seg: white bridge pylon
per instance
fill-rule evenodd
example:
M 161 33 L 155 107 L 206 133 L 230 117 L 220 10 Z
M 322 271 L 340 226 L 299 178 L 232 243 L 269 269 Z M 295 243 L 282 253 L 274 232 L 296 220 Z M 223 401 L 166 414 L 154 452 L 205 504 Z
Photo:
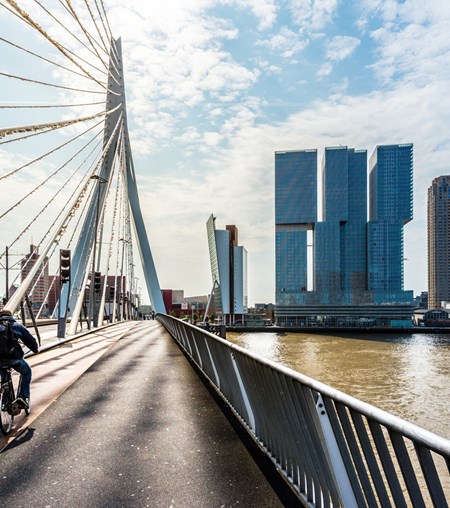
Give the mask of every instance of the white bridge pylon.
M 17 289 L 4 307 L 13 312 L 17 310 L 38 275 L 47 256 L 60 242 L 68 223 L 72 218 L 90 189 L 89 199 L 76 244 L 72 249 L 71 270 L 71 284 L 63 284 L 59 304 L 61 308 L 68 306 L 69 311 L 68 316 L 72 318 L 69 333 L 75 333 L 79 320 L 89 272 L 100 269 L 100 257 L 107 199 L 117 174 L 121 176 L 123 183 L 120 198 L 129 214 L 122 219 L 122 230 L 130 233 L 119 240 L 131 244 L 131 229 L 133 225 L 135 242 L 138 248 L 146 285 L 152 306 L 156 312 L 166 313 L 140 205 L 136 178 L 127 126 L 127 120 L 121 43 L 120 39 L 111 39 L 108 79 L 106 97 L 106 108 L 102 155 L 97 165 L 84 178 L 84 183 L 73 196 L 46 241 L 41 247 L 39 257 Z M 102 305 L 105 301 L 106 279 L 114 274 L 117 282 L 118 275 L 108 261 L 107 271 L 102 273 L 104 280 L 102 292 Z M 2 135 L 16 134 L 21 132 L 20 127 L 11 130 L 5 129 Z M 43 126 L 35 126 L 37 131 Z M 94 278 L 91 273 L 91 285 Z M 24 130 L 30 130 L 29 125 Z

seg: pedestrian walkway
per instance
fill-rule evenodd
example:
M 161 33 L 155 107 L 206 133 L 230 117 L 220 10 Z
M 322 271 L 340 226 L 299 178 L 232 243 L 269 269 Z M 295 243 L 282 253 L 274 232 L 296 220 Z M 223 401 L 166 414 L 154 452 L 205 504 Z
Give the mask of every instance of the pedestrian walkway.
M 34 419 L 22 422 L 22 434 L 2 452 L 0 460 L 0 490 L 4 506 L 63 507 L 67 506 L 96 507 L 148 506 L 153 507 L 278 507 L 282 504 L 206 388 L 162 325 L 155 321 L 144 321 L 136 324 L 122 323 L 132 328 L 119 338 L 111 334 L 115 327 L 101 331 L 96 339 L 88 337 L 31 359 L 35 376 L 32 389 Z

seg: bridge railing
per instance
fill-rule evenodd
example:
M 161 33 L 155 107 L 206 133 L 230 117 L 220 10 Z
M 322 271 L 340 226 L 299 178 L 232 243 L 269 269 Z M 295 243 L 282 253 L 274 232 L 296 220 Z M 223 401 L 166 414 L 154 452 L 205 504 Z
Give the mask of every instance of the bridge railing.
M 320 507 L 340 506 L 349 507 L 381 506 L 410 507 L 448 507 L 449 495 L 450 441 L 299 373 L 272 362 L 199 328 L 166 315 L 157 315 L 159 320 L 195 363 L 227 403 L 255 441 L 272 461 L 303 504 Z

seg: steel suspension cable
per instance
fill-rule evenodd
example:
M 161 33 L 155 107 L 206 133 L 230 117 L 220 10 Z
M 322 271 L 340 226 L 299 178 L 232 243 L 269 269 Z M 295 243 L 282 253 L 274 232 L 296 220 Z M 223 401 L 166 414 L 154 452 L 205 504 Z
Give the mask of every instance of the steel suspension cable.
M 36 131 L 56 126 L 65 127 L 79 123 L 88 121 L 93 120 L 97 118 L 110 115 L 122 106 L 122 104 L 118 104 L 114 109 L 110 110 L 104 110 L 100 112 L 90 116 L 55 122 L 25 126 L 11 127 L 3 129 L 0 129 L 0 138 L 4 136 L 18 133 L 25 132 Z
M 60 272 L 60 268 L 58 268 L 57 271 L 50 284 L 39 310 L 36 315 L 36 319 L 39 319 L 42 311 L 46 302 L 48 302 L 49 297 L 50 293 L 53 288 L 58 277 Z M 58 244 L 55 244 L 55 245 L 54 249 L 49 257 L 50 258 L 53 254 L 56 249 Z
M 106 66 L 106 65 L 102 58 L 88 46 L 77 36 L 70 30 L 58 19 L 44 6 L 42 4 L 39 0 L 34 0 L 34 2 L 38 4 L 48 15 L 52 18 L 63 28 L 73 37 L 86 49 L 93 55 L 99 58 L 102 63 Z
M 58 168 L 46 178 L 39 184 L 31 190 L 24 196 L 7 210 L 2 214 L 0 216 L 0 220 L 22 203 L 29 197 L 42 187 L 71 162 L 74 158 L 78 156 L 95 138 L 92 139 L 80 149 L 62 165 Z
M 86 192 L 87 186 L 84 190 L 84 193 L 81 194 L 80 197 L 75 206 L 75 209 L 79 208 L 80 204 L 83 203 L 83 206 L 77 222 L 76 223 L 73 231 L 68 243 L 69 247 L 71 245 L 74 239 L 75 235 L 79 230 L 79 228 L 82 218 L 86 215 L 87 209 L 92 197 L 94 191 L 92 185 L 90 188 L 90 193 L 87 199 L 84 199 Z M 92 165 L 88 170 L 83 177 L 82 182 L 86 181 L 87 174 L 92 173 Z M 81 185 L 79 184 L 78 188 Z
M 68 13 L 70 16 L 76 20 L 76 16 L 74 14 L 69 8 L 62 0 L 58 0 L 59 2 L 62 6 Z M 94 39 L 93 38 L 93 42 L 94 42 L 103 50 L 105 49 Z M 102 59 L 100 59 L 106 68 L 108 72 L 107 72 L 108 74 L 109 70 L 107 66 L 105 64 Z M 116 67 L 115 68 L 115 69 L 118 75 L 119 75 L 119 73 Z M 106 52 L 108 55 L 109 56 L 108 52 L 106 50 Z M 113 75 L 114 81 L 115 79 Z
M 5 141 L 0 142 L 0 145 L 6 144 L 30 138 L 36 136 L 48 133 L 63 127 L 64 126 L 61 126 L 57 127 L 53 127 L 31 134 L 23 136 L 20 136 L 16 138 L 9 139 Z
M 68 204 L 66 203 L 59 214 L 57 214 L 55 219 L 48 229 L 44 236 L 36 246 L 32 253 L 27 260 L 23 266 L 22 270 L 26 268 L 34 255 L 38 253 L 39 249 L 55 224 L 64 211 Z M 77 203 L 85 194 L 86 189 L 90 182 L 89 178 L 88 180 L 83 180 L 89 172 L 88 170 L 83 177 L 83 178 L 71 195 L 68 201 L 70 203 L 73 198 L 76 194 L 82 184 L 84 184 L 84 187 L 80 193 Z M 65 219 L 65 223 L 58 233 L 58 237 L 54 241 L 58 244 L 60 239 L 64 233 L 67 228 L 68 224 L 73 217 L 74 216 L 73 211 L 74 206 L 71 211 L 70 215 Z M 18 274 L 11 284 L 15 283 L 20 274 Z
M 6 5 L 1 1 L 0 2 L 0 6 L 15 16 L 21 21 L 29 25 L 30 27 L 35 28 L 33 24 L 26 19 L 25 19 L 18 13 Z M 61 45 L 66 51 L 74 56 L 83 62 L 99 72 L 105 74 L 107 74 L 104 70 L 100 69 L 77 54 Z M 4 0 L 7 1 L 9 0 Z
M 108 48 L 104 41 L 103 37 L 100 31 L 92 11 L 90 6 L 87 0 L 84 0 L 86 6 L 90 15 L 92 21 L 96 29 L 99 36 L 105 52 L 109 57 L 109 53 Z
M 54 231 L 50 239 L 45 246 L 42 255 L 45 256 L 51 248 L 54 242 L 59 242 L 59 240 L 66 230 L 67 224 L 71 219 L 73 209 L 80 198 L 80 196 L 84 194 L 91 178 L 89 178 L 80 192 L 74 196 L 67 206 L 69 210 L 63 217 L 57 216 L 52 224 L 49 228 L 44 238 L 49 235 L 52 228 Z M 12 296 L 5 306 L 5 309 L 15 311 L 28 288 L 39 267 L 40 263 L 36 262 L 31 268 L 20 286 Z M 115 136 L 116 129 L 122 124 L 122 113 L 121 113 L 114 129 L 107 143 L 102 152 L 101 160 L 95 167 L 91 175 L 93 175 L 98 169 L 100 164 L 104 158 Z M 58 227 L 54 227 L 56 223 Z
M 47 257 L 47 259 L 42 266 L 39 274 L 36 278 L 34 284 L 28 294 L 29 297 L 32 297 L 37 286 L 41 278 L 44 274 L 46 268 L 48 267 L 50 259 L 56 249 L 57 245 L 58 244 L 55 244 L 52 251 Z
M 118 241 L 117 248 L 116 273 L 116 286 L 117 284 L 117 274 L 120 274 L 120 282 L 121 286 L 119 303 L 120 319 L 123 320 L 124 314 L 124 306 L 125 302 L 124 298 L 124 294 L 126 294 L 126 283 L 124 286 L 124 273 L 123 271 L 124 257 L 126 245 L 125 231 L 126 211 L 125 206 L 128 202 L 126 194 L 126 175 L 125 146 L 125 140 L 123 139 L 121 150 L 121 188 L 119 208 L 119 219 L 118 230 L 121 237 Z M 120 252 L 120 240 L 122 240 L 122 255 Z M 120 263 L 120 272 L 119 269 L 119 261 Z
M 91 155 L 97 149 L 101 142 L 100 140 L 72 174 L 63 184 L 48 202 L 44 206 L 32 220 L 26 226 L 19 234 L 10 244 L 8 247 L 10 249 L 25 233 L 32 225 L 42 214 L 56 198 L 69 183 L 74 177 Z M 100 131 L 89 143 L 95 140 L 102 131 Z M 0 255 L 0 260 L 6 254 L 6 250 Z M 87 171 L 89 171 L 89 167 Z
M 125 174 L 124 185 L 125 194 L 126 198 L 124 204 L 125 221 L 124 226 L 124 233 L 126 240 L 127 249 L 126 250 L 126 263 L 128 278 L 128 286 L 130 289 L 131 294 L 131 285 L 132 281 L 130 277 L 132 276 L 132 272 L 131 265 L 133 261 L 132 248 L 131 224 L 130 213 L 130 209 L 128 197 L 128 187 L 127 180 Z
M 94 44 L 94 42 L 101 47 L 99 43 L 95 39 L 86 29 L 79 18 L 72 5 L 70 0 L 66 0 L 66 3 L 74 18 L 77 22 L 91 45 L 94 51 L 97 55 L 100 60 L 107 70 L 110 71 L 107 65 L 100 56 Z M 115 81 L 119 86 L 120 84 L 116 79 L 112 73 L 111 76 Z
M 115 50 L 113 38 L 109 35 L 103 19 L 103 17 L 98 5 L 97 0 L 94 0 L 99 17 L 102 23 L 103 29 L 107 38 L 109 45 L 108 57 L 110 58 L 110 63 L 119 77 L 120 77 L 120 73 L 117 68 L 116 63 L 118 63 L 117 55 L 115 54 Z M 102 34 L 97 25 L 95 21 L 93 20 L 98 32 L 101 40 L 107 50 L 108 46 L 103 40 Z M 85 0 L 86 4 L 89 0 Z M 111 58 L 112 55 L 115 58 Z M 113 77 L 115 80 L 114 76 Z
M 65 232 L 69 223 L 74 216 L 77 208 L 77 204 L 82 200 L 91 181 L 90 176 L 96 173 L 106 154 L 108 148 L 112 140 L 112 136 L 106 147 L 102 151 L 102 153 L 93 170 L 92 171 L 93 163 L 88 169 L 83 176 L 81 181 L 72 193 L 68 200 L 70 204 L 78 191 L 79 197 L 66 219 L 65 223 L 58 233 L 58 238 L 60 238 Z M 47 231 L 35 248 L 33 254 L 37 253 L 40 247 L 56 223 L 59 218 L 64 212 L 68 204 L 66 203 L 47 230 Z M 31 255 L 23 267 L 24 268 L 26 267 L 31 258 Z M 84 184 L 83 190 L 79 191 L 82 184 Z M 18 274 L 12 283 L 14 283 L 19 275 Z M 89 174 L 89 178 L 85 178 Z
M 101 217 L 100 226 L 97 237 L 99 245 L 101 246 L 103 235 L 103 231 L 105 219 L 106 202 L 108 197 L 111 190 L 112 181 L 113 173 L 112 175 L 108 182 L 106 195 L 101 213 Z M 123 142 L 123 135 L 124 127 L 122 122 L 122 126 L 119 132 L 118 138 L 112 164 L 113 172 L 117 166 L 119 154 L 120 147 Z M 100 248 L 99 253 L 97 264 L 97 271 L 100 271 Z M 109 265 L 109 257 L 108 259 L 108 267 Z
M 66 142 L 49 151 L 27 163 L 20 167 L 5 174 L 0 176 L 0 181 L 9 177 L 28 167 L 34 163 L 39 161 L 66 146 L 98 126 L 103 122 L 99 121 L 98 123 L 90 127 L 78 135 Z
M 115 49 L 113 37 L 109 25 L 104 8 L 103 4 L 102 3 L 103 12 L 107 23 L 107 27 L 105 24 L 105 21 L 99 7 L 97 0 L 94 0 L 100 20 L 101 20 L 104 31 L 106 36 L 109 43 L 109 47 L 112 48 L 111 54 L 115 57 L 115 63 L 118 63 L 118 56 Z M 114 64 L 114 63 L 113 59 L 112 62 L 118 73 L 119 74 L 118 70 L 117 69 Z
M 44 306 L 48 301 L 50 293 L 55 285 L 57 279 L 58 279 L 60 272 L 60 268 L 58 267 L 57 271 L 53 277 L 46 294 L 40 307 L 39 310 L 36 315 L 36 319 L 39 319 Z M 55 244 L 54 248 L 49 257 L 50 258 L 54 253 L 56 249 L 59 244 Z
M 35 133 L 23 136 L 20 136 L 16 138 L 10 139 L 0 142 L 0 145 L 2 145 L 30 138 L 36 136 L 44 134 L 66 127 L 63 122 L 63 124 L 61 125 L 55 125 L 44 129 Z M 10 175 L 2 175 L 4 176 L 0 176 L 0 180 L 4 178 L 5 178 Z M 101 120 L 96 126 L 100 124 L 104 120 Z
M 124 252 L 124 245 L 125 239 L 123 235 L 123 214 L 124 188 L 123 181 L 125 176 L 124 169 L 123 156 L 120 170 L 120 174 L 122 185 L 120 185 L 119 204 L 118 211 L 119 209 L 119 216 L 118 227 L 119 237 L 117 243 L 116 257 L 115 284 L 115 290 L 118 301 L 120 305 L 120 299 L 123 292 L 123 263 L 121 269 L 119 273 L 119 266 L 121 257 L 120 250 L 120 243 L 122 240 L 122 252 Z M 118 275 L 120 272 L 120 293 L 118 290 Z M 120 318 L 123 319 L 122 306 L 118 307 L 121 312 Z
M 57 108 L 66 108 L 79 107 L 97 105 L 101 104 L 106 105 L 106 101 L 99 101 L 97 102 L 84 103 L 74 104 L 62 104 L 40 105 L 0 105 L 0 109 L 36 109 Z
M 102 9 L 104 17 L 105 22 L 106 20 L 107 29 L 107 31 L 105 27 L 105 32 L 109 33 L 109 37 L 112 41 L 113 37 L 113 35 L 110 26 L 109 21 L 107 16 L 106 11 L 104 7 L 103 0 L 100 0 L 100 2 Z M 94 0 L 95 2 L 101 18 L 103 24 L 103 18 L 98 8 L 97 1 L 98 0 Z
M 113 214 L 111 228 L 110 240 L 108 260 L 106 273 L 109 274 L 110 264 L 113 254 L 113 243 L 115 235 L 115 230 L 117 214 L 117 207 L 119 195 L 119 191 L 121 170 L 121 156 L 119 153 L 119 160 L 117 172 L 114 200 L 113 207 Z
M 115 57 L 116 63 L 119 64 L 119 56 L 116 49 L 114 42 L 114 38 L 111 29 L 107 15 L 104 5 L 103 0 L 100 0 L 100 2 L 104 16 L 104 21 L 105 19 L 108 31 L 105 27 L 105 32 L 109 32 L 109 38 L 111 46 L 113 51 L 112 51 Z M 103 24 L 103 18 L 99 12 L 101 20 Z M 97 4 L 97 0 L 95 0 L 96 6 Z M 98 5 L 97 8 L 98 10 Z
M 43 36 L 53 45 L 67 58 L 75 65 L 85 74 L 93 79 L 97 84 L 106 89 L 105 85 L 104 85 L 93 76 L 77 61 L 70 55 L 67 49 L 54 39 L 35 21 L 31 18 L 29 14 L 19 7 L 17 3 L 13 0 L 5 0 L 14 10 L 20 14 L 21 18 L 38 31 Z M 77 58 L 82 59 L 78 55 Z
M 92 78 L 82 73 L 69 68 L 51 60 L 40 55 L 6 39 L 0 37 L 0 41 L 1 41 L 14 47 L 33 56 L 49 63 L 86 79 L 92 80 Z M 104 72 L 105 76 L 108 73 Z
M 73 17 L 78 24 L 84 34 L 89 42 L 94 52 L 99 59 L 108 71 L 108 67 L 98 52 L 96 46 L 95 47 L 93 40 L 97 44 L 99 44 L 91 35 L 84 26 L 75 11 L 72 5 L 70 0 L 66 0 L 66 3 Z
M 41 85 L 56 88 L 85 93 L 104 94 L 106 91 L 98 91 L 82 89 L 60 85 L 52 83 L 46 82 L 12 74 L 0 72 L 0 76 L 8 77 L 9 78 Z

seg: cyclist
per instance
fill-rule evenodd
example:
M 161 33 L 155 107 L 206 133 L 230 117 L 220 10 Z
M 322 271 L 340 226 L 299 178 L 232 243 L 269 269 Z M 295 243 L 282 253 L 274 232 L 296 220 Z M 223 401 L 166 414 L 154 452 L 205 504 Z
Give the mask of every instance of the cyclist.
M 15 370 L 20 373 L 21 377 L 17 401 L 21 408 L 29 412 L 30 396 L 30 386 L 32 374 L 31 368 L 24 358 L 24 353 L 18 341 L 14 341 L 14 347 L 13 351 L 0 357 L 0 366 L 10 366 Z M 16 321 L 9 310 L 4 309 L 0 311 L 0 320 L 6 320 L 11 322 L 13 334 L 16 339 L 20 339 L 29 349 L 35 353 L 39 353 L 39 347 L 37 341 L 31 334 L 26 327 Z

